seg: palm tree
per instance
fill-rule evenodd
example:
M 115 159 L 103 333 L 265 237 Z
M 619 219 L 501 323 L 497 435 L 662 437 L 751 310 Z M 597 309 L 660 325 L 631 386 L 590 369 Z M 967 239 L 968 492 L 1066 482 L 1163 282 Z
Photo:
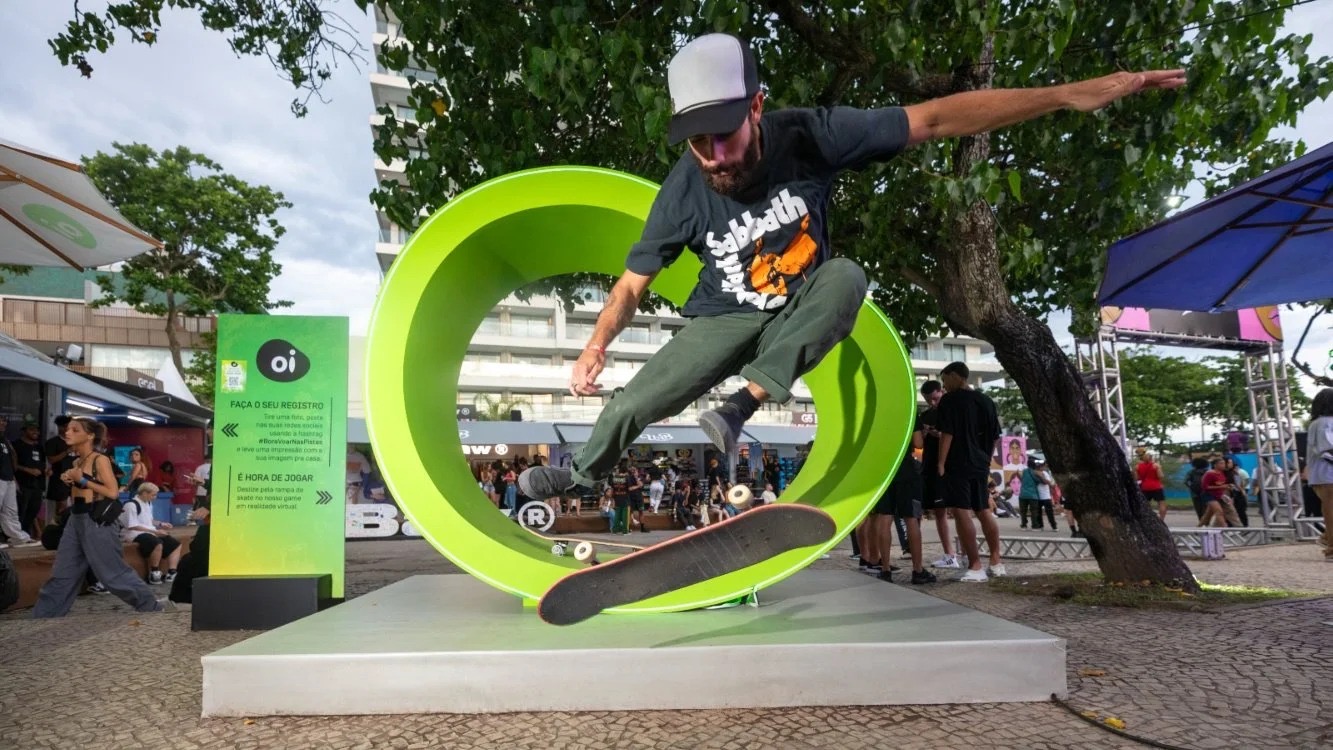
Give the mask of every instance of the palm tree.
M 478 421 L 510 421 L 510 412 L 522 406 L 531 406 L 531 402 L 528 398 L 516 397 L 505 398 L 501 397 L 493 397 L 487 394 L 480 394 L 474 399 L 475 417 Z

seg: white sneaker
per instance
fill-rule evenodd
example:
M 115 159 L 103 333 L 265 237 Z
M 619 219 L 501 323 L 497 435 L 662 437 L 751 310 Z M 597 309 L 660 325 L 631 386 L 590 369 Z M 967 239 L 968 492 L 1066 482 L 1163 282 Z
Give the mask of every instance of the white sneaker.
M 159 585 L 163 583 L 163 574 L 159 571 L 152 571 L 149 576 L 149 580 L 148 582 L 152 585 Z
M 964 582 L 988 582 L 988 577 L 985 571 L 979 569 L 977 570 L 969 570 L 961 576 L 956 579 L 956 580 Z
M 932 563 L 930 567 L 939 568 L 944 568 L 957 569 L 961 567 L 956 557 L 949 555 L 945 555 L 938 560 Z
M 1004 564 L 999 564 L 997 565 L 993 565 L 988 567 L 987 571 L 990 577 L 1003 577 L 1007 575 L 1007 572 Z
M 692 525 L 688 525 L 690 526 L 686 526 L 685 530 L 688 531 L 692 531 L 696 530 L 696 527 Z

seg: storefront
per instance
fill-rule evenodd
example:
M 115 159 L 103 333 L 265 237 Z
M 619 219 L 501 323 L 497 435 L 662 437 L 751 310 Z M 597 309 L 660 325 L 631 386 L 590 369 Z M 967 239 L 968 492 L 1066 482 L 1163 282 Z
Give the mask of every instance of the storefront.
M 673 424 L 649 425 L 633 442 L 627 452 L 633 464 L 640 468 L 672 466 L 683 479 L 696 479 L 703 476 L 707 459 L 715 450 L 703 431 L 697 426 Z M 554 457 L 554 465 L 567 465 L 574 452 L 589 440 L 593 426 L 589 424 L 562 424 L 554 425 L 560 436 L 562 444 Z
M 117 448 L 127 457 L 130 449 L 137 447 L 144 451 L 150 466 L 149 479 L 164 489 L 163 506 L 157 510 L 163 520 L 170 520 L 171 502 L 192 503 L 194 488 L 183 478 L 204 461 L 206 410 L 192 415 L 167 402 L 173 397 L 121 383 L 79 374 L 47 361 L 39 354 L 12 340 L 0 340 L 0 412 L 9 417 L 6 437 L 12 442 L 17 440 L 25 422 L 34 421 L 40 426 L 42 443 L 55 436 L 54 418 L 62 414 L 93 417 L 108 427 L 109 452 L 115 457 Z M 175 468 L 174 472 L 161 470 L 164 463 Z
M 524 458 L 530 464 L 539 456 L 549 464 L 552 458 L 552 448 L 559 445 L 560 437 L 552 423 L 501 421 L 459 421 L 459 437 L 464 455 L 470 466 L 474 476 L 479 476 L 482 467 L 498 461 L 511 464 L 519 458 Z
M 816 427 L 755 424 L 747 424 L 743 431 L 743 442 L 740 449 L 741 455 L 738 470 L 738 480 L 763 490 L 765 466 L 773 467 L 775 489 L 779 494 L 794 478 L 807 453 L 807 446 L 815 439 Z

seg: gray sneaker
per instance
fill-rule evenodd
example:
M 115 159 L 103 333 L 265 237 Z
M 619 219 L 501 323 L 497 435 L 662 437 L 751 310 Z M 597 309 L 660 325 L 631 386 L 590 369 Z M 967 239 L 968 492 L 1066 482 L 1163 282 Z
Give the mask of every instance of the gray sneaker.
M 736 451 L 740 434 L 745 422 L 730 404 L 725 404 L 717 409 L 706 411 L 699 416 L 699 425 L 713 444 L 727 456 L 733 455 Z
M 518 476 L 518 485 L 520 493 L 529 498 L 541 500 L 563 496 L 564 492 L 574 485 L 571 469 L 542 466 L 535 466 L 525 470 Z

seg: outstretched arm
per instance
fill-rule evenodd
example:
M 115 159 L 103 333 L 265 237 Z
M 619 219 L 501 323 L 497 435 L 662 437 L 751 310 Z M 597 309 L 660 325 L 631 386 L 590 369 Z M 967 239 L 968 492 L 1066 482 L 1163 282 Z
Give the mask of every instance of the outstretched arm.
M 570 383 L 570 395 L 584 396 L 597 394 L 601 386 L 595 380 L 605 367 L 605 349 L 611 342 L 632 320 L 639 302 L 656 274 L 646 275 L 626 270 L 613 286 L 587 345 L 574 365 Z
M 972 135 L 997 129 L 1066 108 L 1086 112 L 1095 111 L 1121 98 L 1144 90 L 1177 88 L 1185 83 L 1185 70 L 1178 69 L 1149 71 L 1133 73 L 1122 72 L 1074 83 L 1047 87 L 1020 89 L 993 89 L 965 92 L 905 107 L 909 123 L 909 146 L 929 140 Z

